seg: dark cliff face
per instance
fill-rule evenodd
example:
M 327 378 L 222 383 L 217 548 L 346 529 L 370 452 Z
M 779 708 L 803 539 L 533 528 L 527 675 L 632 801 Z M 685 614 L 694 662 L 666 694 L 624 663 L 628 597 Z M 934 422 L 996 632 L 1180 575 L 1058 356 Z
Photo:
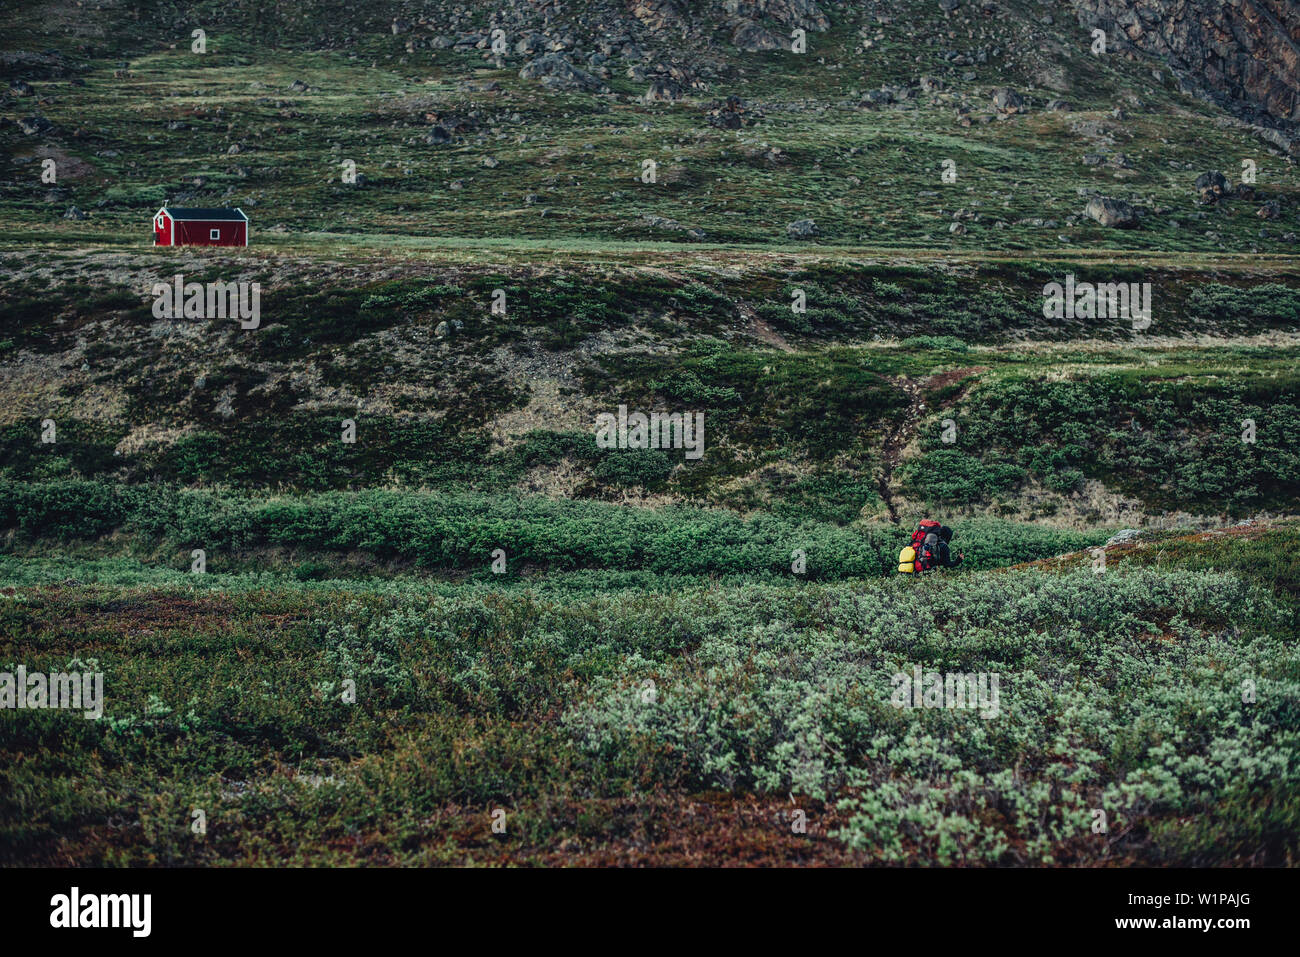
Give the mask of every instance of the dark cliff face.
M 1300 4 L 1293 0 L 1072 0 L 1082 25 L 1105 29 L 1111 40 L 1123 39 L 1139 50 L 1166 59 L 1184 82 L 1212 94 L 1240 112 L 1253 113 L 1292 123 L 1300 122 Z

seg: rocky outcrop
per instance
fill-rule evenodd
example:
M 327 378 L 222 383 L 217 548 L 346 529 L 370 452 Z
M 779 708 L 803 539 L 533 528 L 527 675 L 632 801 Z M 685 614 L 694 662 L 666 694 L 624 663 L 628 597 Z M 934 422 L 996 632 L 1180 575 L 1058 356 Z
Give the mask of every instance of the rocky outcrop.
M 819 32 L 829 29 L 831 21 L 814 0 L 714 0 L 710 3 L 692 5 L 684 0 L 631 0 L 628 11 L 653 33 L 681 32 L 693 27 L 705 34 L 712 25 L 724 23 L 731 29 L 733 45 L 745 52 L 759 52 L 788 48 L 783 34 L 779 36 L 769 27 L 796 28 Z
M 591 92 L 603 90 L 604 86 L 599 80 L 587 72 L 576 67 L 563 57 L 557 54 L 547 54 L 528 63 L 520 70 L 519 75 L 522 79 L 535 79 L 540 81 L 543 85 L 556 90 L 581 90 Z
M 744 52 L 760 52 L 780 50 L 785 48 L 785 43 L 776 35 L 755 22 L 745 21 L 738 24 L 733 32 L 732 43 L 738 49 Z
M 629 4 L 631 14 L 652 32 L 662 32 L 678 27 L 683 18 L 683 11 L 674 0 L 636 0 Z
M 730 16 L 748 20 L 771 19 L 784 26 L 802 28 L 807 30 L 824 31 L 830 27 L 830 21 L 813 0 L 723 0 L 720 7 Z
M 1112 43 L 1118 41 L 1165 60 L 1187 86 L 1212 95 L 1218 101 L 1256 119 L 1265 117 L 1290 123 L 1300 122 L 1300 4 L 1292 0 L 1072 0 L 1082 26 L 1104 28 Z

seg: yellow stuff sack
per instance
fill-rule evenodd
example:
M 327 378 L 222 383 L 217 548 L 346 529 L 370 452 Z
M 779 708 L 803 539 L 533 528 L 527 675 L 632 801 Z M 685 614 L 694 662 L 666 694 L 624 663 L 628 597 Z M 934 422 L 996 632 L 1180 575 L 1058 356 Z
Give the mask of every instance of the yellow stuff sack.
M 913 573 L 916 556 L 916 550 L 911 546 L 907 546 L 900 551 L 898 572 L 903 573 Z

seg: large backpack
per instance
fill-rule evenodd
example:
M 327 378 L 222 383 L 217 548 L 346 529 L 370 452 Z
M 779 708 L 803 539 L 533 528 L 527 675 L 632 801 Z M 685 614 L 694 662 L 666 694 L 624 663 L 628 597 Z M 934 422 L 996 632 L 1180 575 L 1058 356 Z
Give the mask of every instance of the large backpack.
M 900 551 L 898 572 L 906 574 L 928 571 L 937 566 L 937 544 L 939 536 L 940 522 L 926 519 L 921 521 L 912 535 L 911 544 Z M 931 535 L 935 536 L 932 540 L 926 541 Z
M 940 537 L 937 532 L 928 532 L 920 545 L 915 548 L 916 556 L 914 563 L 915 570 L 919 572 L 929 571 L 938 566 L 939 548 Z

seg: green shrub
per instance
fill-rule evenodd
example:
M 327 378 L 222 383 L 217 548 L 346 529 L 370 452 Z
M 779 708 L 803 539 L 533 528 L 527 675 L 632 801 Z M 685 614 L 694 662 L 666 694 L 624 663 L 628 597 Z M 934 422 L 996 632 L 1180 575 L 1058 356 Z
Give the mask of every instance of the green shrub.
M 903 347 L 921 350 L 964 352 L 968 351 L 969 347 L 965 341 L 952 336 L 914 336 L 906 339 L 901 343 Z
M 511 560 L 554 569 L 644 570 L 666 574 L 789 574 L 794 549 L 806 551 L 806 579 L 893 575 L 897 550 L 907 541 L 908 530 L 888 527 L 848 527 L 760 514 L 745 519 L 730 511 L 680 506 L 660 509 L 634 508 L 602 502 L 464 493 L 367 491 L 268 497 L 152 485 L 133 488 L 91 481 L 42 484 L 10 483 L 0 494 L 0 522 L 31 537 L 93 538 L 118 528 L 145 543 L 161 543 L 183 552 L 200 546 L 213 552 L 249 548 L 285 548 L 324 552 L 363 552 L 385 560 L 402 559 L 433 570 L 486 568 L 494 548 L 505 548 Z M 957 530 L 972 568 L 986 568 L 1046 557 L 1097 542 L 1104 533 L 1084 534 L 984 520 L 965 523 Z

